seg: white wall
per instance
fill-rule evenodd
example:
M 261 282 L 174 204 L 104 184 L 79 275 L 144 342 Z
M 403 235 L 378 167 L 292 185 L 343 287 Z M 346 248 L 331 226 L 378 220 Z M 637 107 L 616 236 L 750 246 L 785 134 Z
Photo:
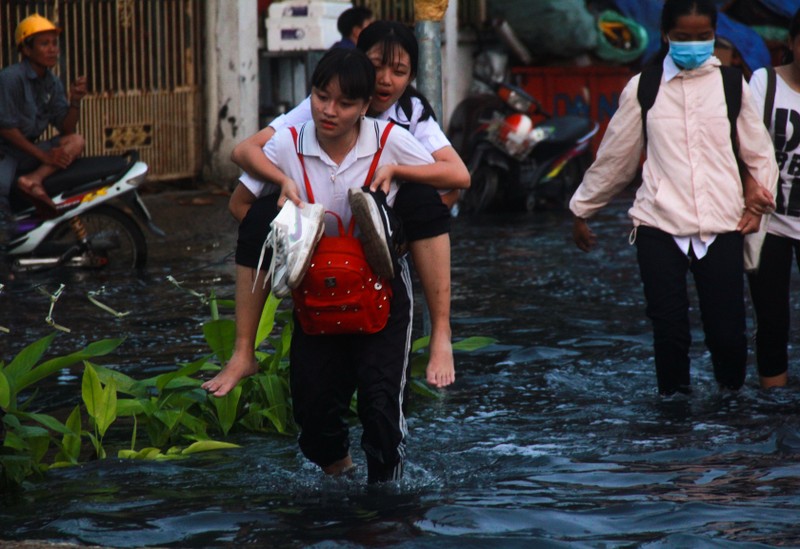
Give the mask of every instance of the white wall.
M 207 0 L 205 57 L 206 99 L 206 159 L 204 169 L 205 180 L 226 184 L 235 181 L 240 171 L 230 160 L 230 154 L 236 143 L 258 131 L 258 33 L 257 0 Z

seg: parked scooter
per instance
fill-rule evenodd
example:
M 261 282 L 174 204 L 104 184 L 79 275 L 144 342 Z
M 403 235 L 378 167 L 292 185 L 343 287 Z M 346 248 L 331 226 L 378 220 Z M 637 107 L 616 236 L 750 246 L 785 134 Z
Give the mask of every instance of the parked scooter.
M 469 169 L 472 179 L 470 188 L 462 193 L 458 209 L 468 214 L 491 210 L 524 208 L 529 210 L 565 207 L 591 162 L 590 141 L 600 128 L 597 123 L 579 116 L 556 116 L 544 110 L 539 101 L 522 89 L 505 81 L 504 70 L 504 61 L 497 62 L 499 52 L 484 52 L 476 61 L 475 79 L 483 88 L 484 92 L 468 97 L 457 106 L 452 116 L 448 131 L 450 141 Z
M 139 270 L 145 266 L 147 259 L 147 241 L 134 215 L 155 234 L 164 234 L 153 222 L 136 189 L 144 180 L 149 167 L 138 159 L 138 153 L 132 151 L 122 155 L 78 158 L 70 167 L 51 176 L 44 181 L 44 186 L 57 207 L 57 218 L 43 219 L 23 196 L 12 191 L 11 200 L 13 224 L 6 252 L 7 260 L 12 262 L 11 269 L 16 272 L 61 266 L 84 268 L 112 268 L 122 270 Z

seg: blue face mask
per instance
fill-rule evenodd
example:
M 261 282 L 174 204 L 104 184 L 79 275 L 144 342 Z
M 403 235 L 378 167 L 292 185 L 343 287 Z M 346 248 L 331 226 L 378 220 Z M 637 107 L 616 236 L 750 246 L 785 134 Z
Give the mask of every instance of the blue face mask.
M 697 68 L 705 62 L 712 55 L 714 47 L 714 40 L 705 41 L 675 42 L 669 40 L 669 54 L 678 67 L 689 70 Z

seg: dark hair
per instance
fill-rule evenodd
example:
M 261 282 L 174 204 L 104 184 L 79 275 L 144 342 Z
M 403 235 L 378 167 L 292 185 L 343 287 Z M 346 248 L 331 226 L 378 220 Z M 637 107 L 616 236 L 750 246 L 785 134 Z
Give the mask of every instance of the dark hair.
M 800 33 L 800 10 L 797 10 L 793 16 L 790 22 L 789 29 L 789 36 L 792 40 L 796 38 Z
M 324 89 L 333 78 L 337 78 L 341 91 L 346 98 L 353 99 L 360 99 L 368 102 L 373 94 L 375 86 L 375 71 L 371 62 L 362 51 L 356 49 L 334 48 L 327 51 L 320 60 L 315 69 L 311 79 L 312 86 L 318 89 Z
M 383 52 L 381 64 L 386 65 L 392 62 L 398 49 L 408 54 L 410 60 L 412 80 L 416 77 L 419 59 L 419 47 L 415 36 L 409 27 L 399 22 L 379 20 L 372 23 L 360 33 L 356 48 L 366 53 L 375 45 L 381 45 Z M 423 114 L 420 119 L 422 121 L 435 116 L 433 109 L 427 99 L 410 84 L 398 100 L 398 103 L 409 120 L 413 109 L 411 101 L 413 97 L 417 97 L 423 105 Z
M 354 28 L 358 26 L 363 26 L 365 21 L 372 18 L 373 14 L 372 10 L 366 7 L 357 6 L 347 9 L 340 14 L 337 20 L 337 28 L 343 38 L 349 38 Z
M 712 28 L 716 29 L 718 16 L 717 8 L 713 0 L 665 0 L 662 11 L 661 22 L 661 30 L 664 34 L 668 34 L 675 26 L 679 18 L 685 16 L 694 14 L 709 17 Z

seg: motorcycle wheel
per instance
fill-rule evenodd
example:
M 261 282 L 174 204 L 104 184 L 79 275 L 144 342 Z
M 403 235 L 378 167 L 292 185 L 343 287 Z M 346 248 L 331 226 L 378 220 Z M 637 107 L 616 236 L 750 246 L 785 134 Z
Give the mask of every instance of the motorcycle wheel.
M 580 184 L 586 171 L 592 162 L 591 152 L 587 152 L 571 159 L 562 169 L 556 178 L 547 183 L 552 189 L 546 197 L 528 195 L 527 211 L 541 210 L 568 209 L 570 201 L 575 191 Z
M 460 210 L 467 214 L 477 214 L 490 210 L 495 204 L 497 197 L 499 185 L 500 175 L 497 169 L 490 166 L 482 165 L 476 169 L 471 178 L 471 184 L 470 188 L 463 192 L 461 199 Z
M 65 264 L 72 267 L 107 268 L 115 270 L 138 270 L 145 266 L 147 259 L 147 243 L 141 228 L 128 214 L 113 206 L 101 205 L 78 216 L 86 231 L 86 238 L 89 243 L 88 249 L 81 245 L 75 231 L 68 220 L 55 227 L 35 255 L 46 253 L 56 253 L 60 255 L 71 249 L 81 249 L 78 253 L 68 260 Z

